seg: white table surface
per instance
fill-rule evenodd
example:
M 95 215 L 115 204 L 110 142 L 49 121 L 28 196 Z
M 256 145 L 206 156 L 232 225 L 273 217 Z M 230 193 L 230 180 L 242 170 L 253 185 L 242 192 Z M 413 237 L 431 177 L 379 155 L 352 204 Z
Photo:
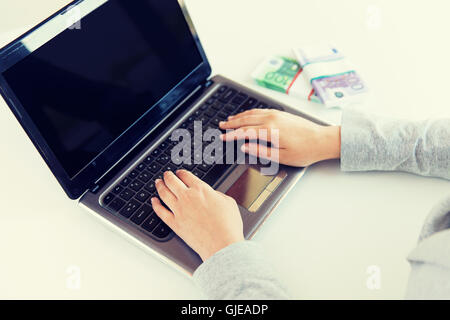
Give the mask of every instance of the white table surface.
M 262 58 L 271 54 L 289 54 L 292 46 L 319 40 L 332 41 L 349 56 L 371 88 L 371 96 L 361 109 L 413 119 L 434 116 L 450 116 L 447 96 L 450 49 L 447 39 L 450 22 L 447 15 L 450 4 L 445 0 L 428 2 L 361 0 L 331 1 L 269 0 L 189 0 L 188 6 L 215 73 L 229 77 L 289 104 L 333 122 L 339 123 L 340 113 L 253 86 L 249 75 Z M 265 246 L 268 255 L 294 297 L 300 299 L 323 298 L 397 299 L 403 297 L 409 272 L 406 256 L 414 246 L 424 219 L 432 206 L 450 191 L 449 183 L 443 180 L 419 177 L 401 173 L 341 173 L 337 161 L 315 165 L 285 199 L 254 239 Z M 139 249 L 108 229 L 67 198 L 3 101 L 0 100 L 0 198 L 2 205 L 0 212 L 0 298 L 96 298 L 195 299 L 203 297 L 190 280 Z M 0 1 L 0 45 L 5 44 L 68 2 L 64 0 L 16 1 Z M 367 267 L 377 265 L 381 272 L 381 287 L 377 290 L 367 289 Z M 77 291 L 67 286 L 69 266 L 77 266 L 81 272 L 81 286 Z

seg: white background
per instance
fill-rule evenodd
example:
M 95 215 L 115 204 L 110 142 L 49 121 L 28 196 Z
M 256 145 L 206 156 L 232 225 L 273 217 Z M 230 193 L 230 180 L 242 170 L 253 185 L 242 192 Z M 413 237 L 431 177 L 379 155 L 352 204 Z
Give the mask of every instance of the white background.
M 448 37 L 450 3 L 444 0 L 439 1 L 293 0 L 189 0 L 187 4 L 215 73 L 229 77 L 289 104 L 333 122 L 339 123 L 340 113 L 262 89 L 253 85 L 249 75 L 264 57 L 271 54 L 290 54 L 291 47 L 317 41 L 331 41 L 349 56 L 370 87 L 372 95 L 360 109 L 413 119 L 435 116 L 450 116 L 448 97 L 450 67 Z M 267 253 L 294 298 L 324 298 L 399 299 L 403 297 L 410 268 L 405 258 L 414 246 L 423 221 L 433 204 L 446 195 L 450 188 L 447 181 L 397 173 L 341 173 L 337 161 L 315 165 L 291 192 L 254 239 L 265 246 Z M 0 104 L 0 202 L 0 298 L 137 298 L 156 299 L 203 298 L 190 280 L 145 253 L 106 228 L 68 199 L 2 100 Z M 67 3 L 62 0 L 5 0 L 0 2 L 0 45 L 5 44 Z M 381 271 L 381 289 L 368 290 L 366 269 L 372 265 L 379 266 Z M 75 291 L 66 287 L 69 266 L 78 266 L 81 271 L 81 288 Z

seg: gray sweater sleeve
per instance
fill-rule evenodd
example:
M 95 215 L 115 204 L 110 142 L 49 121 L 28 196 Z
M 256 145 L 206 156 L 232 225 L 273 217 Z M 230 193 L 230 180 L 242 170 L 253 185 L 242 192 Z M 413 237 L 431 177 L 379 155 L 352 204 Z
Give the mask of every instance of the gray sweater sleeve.
M 341 134 L 341 170 L 346 171 L 367 171 L 371 170 L 390 171 L 404 171 L 426 176 L 432 176 L 450 179 L 450 119 L 430 120 L 415 122 L 386 118 L 367 114 L 350 109 L 343 112 Z
M 285 289 L 278 279 L 276 274 L 267 260 L 261 247 L 256 243 L 249 241 L 244 242 L 236 243 L 220 251 L 200 266 L 194 274 L 194 281 L 209 299 L 222 299 L 233 300 L 237 299 L 241 300 L 286 299 L 289 297 Z

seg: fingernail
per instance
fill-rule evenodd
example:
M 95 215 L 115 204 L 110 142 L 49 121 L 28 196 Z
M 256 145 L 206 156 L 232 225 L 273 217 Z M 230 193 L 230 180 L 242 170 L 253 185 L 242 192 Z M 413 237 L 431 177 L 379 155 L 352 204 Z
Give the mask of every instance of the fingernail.
M 155 184 L 159 184 L 163 181 L 162 180 L 158 178 L 158 179 L 155 180 Z
M 226 124 L 226 122 L 225 121 L 221 121 L 220 123 L 219 121 L 219 126 L 222 126 Z

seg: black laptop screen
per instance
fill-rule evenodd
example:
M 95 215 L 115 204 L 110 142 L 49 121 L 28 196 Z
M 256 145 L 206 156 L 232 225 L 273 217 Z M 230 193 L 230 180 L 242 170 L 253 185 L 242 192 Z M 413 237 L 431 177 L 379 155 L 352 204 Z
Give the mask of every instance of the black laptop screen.
M 110 0 L 82 19 L 80 23 L 66 30 L 8 69 L 3 74 L 7 82 L 70 177 L 74 176 L 90 163 L 131 126 L 152 108 L 164 96 L 203 62 L 202 58 L 180 8 L 176 1 L 147 0 L 131 1 Z M 157 123 L 164 114 L 164 110 L 158 110 L 151 124 Z

